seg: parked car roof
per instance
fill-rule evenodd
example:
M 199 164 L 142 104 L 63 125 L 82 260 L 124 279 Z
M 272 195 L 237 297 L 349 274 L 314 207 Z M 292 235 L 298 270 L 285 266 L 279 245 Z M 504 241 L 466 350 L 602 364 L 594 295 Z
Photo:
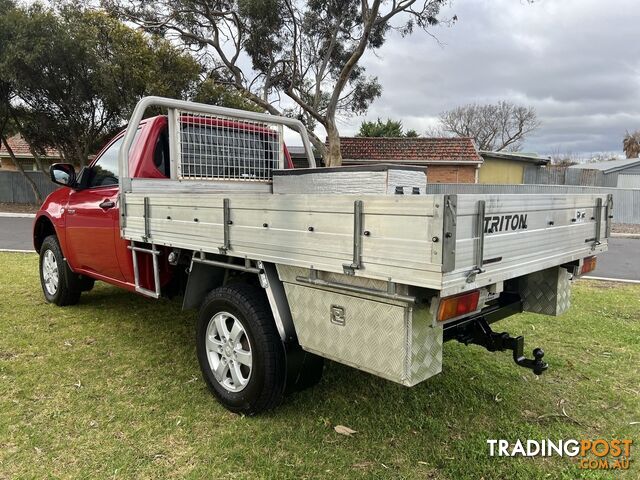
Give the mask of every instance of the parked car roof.
M 610 173 L 626 169 L 627 168 L 635 166 L 640 165 L 640 161 L 639 157 L 634 159 L 624 159 L 607 161 L 603 162 L 587 163 L 580 164 L 574 165 L 568 168 L 577 169 L 588 169 L 599 170 L 605 173 Z

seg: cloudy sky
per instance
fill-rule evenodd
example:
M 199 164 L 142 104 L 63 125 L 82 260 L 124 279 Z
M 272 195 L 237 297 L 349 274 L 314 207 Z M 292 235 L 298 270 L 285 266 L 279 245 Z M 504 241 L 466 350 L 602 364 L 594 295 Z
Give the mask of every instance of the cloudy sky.
M 442 46 L 421 31 L 408 38 L 392 36 L 376 56 L 368 51 L 363 63 L 370 74 L 377 75 L 383 87 L 383 94 L 372 106 L 364 119 L 387 118 L 402 119 L 405 126 L 423 133 L 441 111 L 469 102 L 493 102 L 504 99 L 535 107 L 543 127 L 525 143 L 524 150 L 543 154 L 564 153 L 586 156 L 595 152 L 621 152 L 621 141 L 625 131 L 640 128 L 640 0 L 539 0 L 531 5 L 523 0 L 453 0 L 445 15 L 457 14 L 459 20 L 454 26 L 434 29 Z M 342 124 L 341 134 L 354 134 L 364 117 L 355 117 Z

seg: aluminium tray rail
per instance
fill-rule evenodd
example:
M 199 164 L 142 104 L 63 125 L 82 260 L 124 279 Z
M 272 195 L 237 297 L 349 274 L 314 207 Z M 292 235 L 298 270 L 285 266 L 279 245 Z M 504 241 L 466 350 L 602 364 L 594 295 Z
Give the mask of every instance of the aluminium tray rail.
M 120 152 L 119 162 L 121 183 L 120 222 L 122 237 L 133 242 L 133 252 L 154 254 L 158 246 L 162 246 L 307 268 L 438 290 L 444 296 L 480 287 L 569 262 L 606 250 L 612 208 L 611 197 L 603 194 L 563 195 L 424 195 L 284 194 L 274 193 L 270 178 L 214 179 L 180 178 L 183 144 L 190 139 L 181 136 L 181 118 L 222 118 L 226 122 L 240 121 L 254 129 L 274 128 L 282 146 L 282 126 L 290 127 L 301 136 L 311 167 L 316 166 L 304 125 L 294 119 L 148 96 L 135 109 Z M 168 108 L 171 179 L 130 179 L 128 153 L 136 131 L 146 109 L 152 106 Z M 142 288 L 137 280 L 137 290 L 144 294 L 159 297 L 160 285 L 151 291 Z M 279 166 L 284 167 L 284 155 L 279 155 Z

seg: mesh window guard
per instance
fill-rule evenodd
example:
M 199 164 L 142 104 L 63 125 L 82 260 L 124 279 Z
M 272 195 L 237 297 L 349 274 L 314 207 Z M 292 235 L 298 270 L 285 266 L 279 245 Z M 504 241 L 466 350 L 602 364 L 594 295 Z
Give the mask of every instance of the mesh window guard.
M 284 167 L 283 126 L 216 115 L 196 114 L 183 111 L 177 111 L 179 146 L 178 178 L 189 180 L 234 180 L 267 182 L 272 180 L 272 170 Z

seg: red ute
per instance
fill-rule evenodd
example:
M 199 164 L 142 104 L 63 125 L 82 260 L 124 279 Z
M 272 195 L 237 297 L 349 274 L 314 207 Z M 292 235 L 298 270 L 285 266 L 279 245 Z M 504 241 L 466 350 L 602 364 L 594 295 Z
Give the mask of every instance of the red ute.
M 37 214 L 34 226 L 34 248 L 39 252 L 43 242 L 47 236 L 55 234 L 71 271 L 83 277 L 100 280 L 134 291 L 135 287 L 132 258 L 128 248 L 129 242 L 122 239 L 119 232 L 118 177 L 118 153 L 126 131 L 122 131 L 104 147 L 88 167 L 81 172 L 78 181 L 79 188 L 62 187 L 48 197 Z M 169 142 L 166 116 L 157 116 L 141 122 L 130 153 L 129 169 L 134 178 L 169 178 Z M 152 264 L 143 257 L 140 261 L 141 284 L 150 288 L 153 283 Z M 252 127 L 235 122 L 223 121 L 222 127 L 242 131 Z M 166 264 L 161 267 L 161 284 L 166 284 L 171 278 L 170 270 Z M 191 125 L 197 124 L 205 119 L 184 116 L 182 122 Z M 285 150 L 287 168 L 293 168 L 289 153 Z

